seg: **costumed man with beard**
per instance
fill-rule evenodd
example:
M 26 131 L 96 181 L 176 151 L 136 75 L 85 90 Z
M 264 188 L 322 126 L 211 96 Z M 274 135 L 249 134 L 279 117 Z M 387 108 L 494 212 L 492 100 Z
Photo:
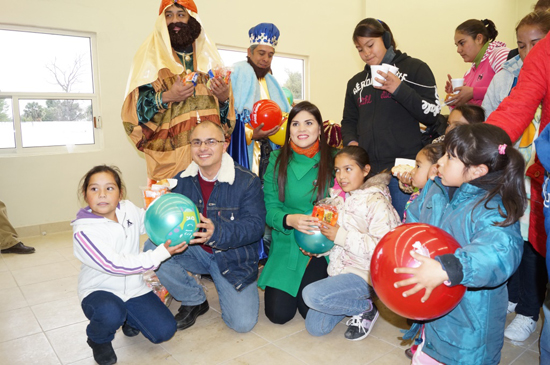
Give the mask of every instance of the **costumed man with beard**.
M 138 149 L 145 154 L 148 178 L 152 180 L 171 178 L 181 171 L 187 168 L 191 161 L 191 155 L 188 137 L 189 132 L 198 122 L 208 120 L 221 125 L 228 140 L 235 125 L 235 116 L 231 86 L 219 78 L 210 79 L 210 88 L 206 84 L 208 80 L 207 71 L 224 65 L 216 48 L 209 41 L 197 17 L 197 9 L 193 0 L 162 0 L 154 30 L 137 52 L 133 61 L 122 111 L 122 120 L 127 133 Z
M 254 103 L 262 99 L 270 99 L 277 103 L 283 112 L 289 113 L 290 109 L 287 99 L 281 87 L 271 72 L 271 64 L 279 38 L 280 32 L 274 24 L 268 23 L 260 23 L 249 30 L 250 46 L 247 53 L 247 61 L 242 61 L 234 64 L 234 69 L 231 75 L 231 81 L 235 102 L 236 117 L 237 121 L 228 150 L 228 152 L 236 162 L 246 167 L 259 176 L 263 183 L 263 176 L 269 160 L 269 154 L 273 147 L 267 137 L 276 133 L 279 127 L 265 131 L 261 130 L 263 123 L 254 129 L 249 126 L 250 116 Z

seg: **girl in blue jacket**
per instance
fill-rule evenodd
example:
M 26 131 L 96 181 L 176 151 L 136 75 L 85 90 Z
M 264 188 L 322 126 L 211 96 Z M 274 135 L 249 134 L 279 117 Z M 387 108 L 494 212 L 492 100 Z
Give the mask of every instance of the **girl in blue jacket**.
M 422 330 L 422 343 L 414 354 L 413 364 L 433 363 L 458 364 L 499 364 L 500 352 L 503 345 L 508 293 L 505 283 L 518 267 L 523 250 L 523 240 L 520 233 L 518 220 L 527 205 L 523 179 L 524 161 L 520 153 L 512 147 L 510 139 L 502 129 L 482 123 L 458 126 L 446 135 L 445 142 L 446 153 L 438 162 L 438 177 L 427 183 L 420 196 L 409 207 L 406 221 L 428 223 L 443 229 L 452 235 L 462 247 L 453 254 L 441 255 L 432 259 L 411 252 L 412 256 L 422 264 L 417 268 L 395 268 L 396 273 L 412 274 L 411 278 L 394 283 L 396 287 L 412 286 L 402 294 L 407 297 L 425 288 L 421 301 L 425 303 L 434 288 L 442 284 L 451 286 L 461 284 L 469 289 L 457 307 L 443 317 L 426 322 Z

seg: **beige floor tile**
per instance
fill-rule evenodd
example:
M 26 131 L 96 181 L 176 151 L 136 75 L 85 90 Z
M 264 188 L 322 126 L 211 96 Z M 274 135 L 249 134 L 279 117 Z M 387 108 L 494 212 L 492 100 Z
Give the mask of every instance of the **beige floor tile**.
M 37 334 L 10 341 L 0 343 L 0 364 L 13 365 L 57 365 L 61 363 L 43 333 Z
M 265 346 L 231 360 L 223 363 L 225 365 L 257 364 L 268 365 L 277 365 L 281 364 L 290 365 L 299 365 L 305 363 L 272 344 L 269 344 Z
M 12 288 L 0 289 L 0 312 L 2 312 L 20 308 L 25 307 L 29 305 L 22 293 L 19 287 L 10 287 Z
M 1 272 L 9 271 L 9 269 L 5 263 L 3 259 L 3 256 L 5 255 L 0 254 L 0 272 Z
M 29 242 L 40 248 L 45 247 L 49 249 L 54 249 L 54 250 L 65 247 L 72 247 L 73 243 L 72 238 L 72 231 L 66 231 L 62 232 L 51 233 L 44 236 L 40 235 L 35 237 L 25 238 L 25 243 Z
M 9 271 L 0 271 L 0 289 L 5 289 L 10 288 L 17 287 L 17 284 L 11 272 Z
M 68 260 L 75 259 L 73 245 L 69 245 L 71 246 L 60 247 L 56 249 L 57 252 L 61 254 L 64 258 Z
M 31 307 L 33 312 L 44 331 L 48 331 L 53 329 L 70 325 L 88 320 L 81 309 L 80 302 L 77 296 L 63 299 L 35 305 Z
M 35 253 L 26 255 L 8 254 L 2 255 L 4 260 L 4 261 L 10 270 L 15 270 L 31 268 L 43 265 L 61 262 L 66 260 L 63 256 L 56 251 L 48 248 L 44 248 L 42 249 L 38 249 Z
M 366 362 L 370 365 L 407 365 L 411 363 L 411 360 L 407 358 L 402 348 L 397 348 L 392 351 L 383 355 L 380 357 L 370 362 Z
M 33 284 L 59 279 L 69 276 L 75 276 L 79 274 L 79 271 L 67 261 L 55 263 L 15 270 L 12 270 L 12 273 L 19 286 L 23 286 Z
M 260 306 L 258 322 L 254 328 L 253 332 L 265 339 L 271 342 L 278 340 L 300 331 L 305 331 L 305 321 L 298 312 L 292 320 L 283 325 L 274 324 L 265 316 L 265 307 L 263 301 L 260 304 Z M 261 298 L 263 298 L 262 294 Z
M 78 276 L 76 275 L 40 283 L 22 286 L 20 288 L 30 306 L 34 305 L 66 298 L 77 296 L 77 290 Z
M 42 329 L 31 310 L 27 307 L 17 309 L 0 313 L 0 342 L 8 341 L 42 332 Z
M 366 354 L 368 348 L 368 360 L 376 359 L 396 349 L 396 347 L 391 345 L 372 336 L 360 341 L 349 341 L 344 338 L 344 333 L 347 327 L 340 322 L 331 333 L 321 337 L 316 337 L 311 335 L 306 331 L 302 331 L 275 342 L 274 344 L 299 359 L 309 364 L 362 364 L 367 362 L 367 357 L 360 354 Z
M 141 343 L 127 346 L 115 350 L 117 357 L 117 365 L 156 365 L 160 364 L 167 365 L 175 365 L 180 364 L 168 353 L 159 345 L 153 344 L 147 341 Z M 68 365 L 97 365 L 92 356 L 88 357 L 88 358 L 71 363 Z
M 527 351 L 525 347 L 517 346 L 512 345 L 514 344 L 506 343 L 505 341 L 505 343 L 502 350 L 501 351 L 501 359 L 500 363 L 501 365 L 510 364 L 515 364 L 514 360 L 518 358 L 521 354 Z
M 267 342 L 252 332 L 242 334 L 229 329 L 220 317 L 201 322 L 197 321 L 195 325 L 183 331 L 178 331 L 174 337 L 169 341 L 162 344 L 163 348 L 173 355 L 175 359 L 182 363 L 189 364 L 209 364 L 218 363 L 232 359 L 254 350 L 267 344 Z
M 538 352 L 534 352 L 529 350 L 527 350 L 518 357 L 512 364 L 515 365 L 530 365 L 539 364 L 540 360 L 540 357 Z M 502 364 L 504 364 L 503 361 Z
M 375 303 L 380 313 L 380 315 L 370 335 L 392 344 L 399 344 L 402 349 L 409 348 L 413 341 L 402 341 L 403 332 L 400 330 L 408 330 L 411 326 L 407 323 L 407 319 L 396 314 L 391 311 L 380 301 L 376 299 Z
M 89 322 L 87 321 L 59 328 L 45 332 L 56 353 L 63 363 L 65 364 L 85 359 L 92 355 L 92 351 L 87 342 L 86 328 Z M 127 337 L 119 330 L 115 336 L 113 343 L 113 348 L 117 349 L 132 345 L 140 344 L 144 342 L 148 342 L 141 334 L 135 337 Z

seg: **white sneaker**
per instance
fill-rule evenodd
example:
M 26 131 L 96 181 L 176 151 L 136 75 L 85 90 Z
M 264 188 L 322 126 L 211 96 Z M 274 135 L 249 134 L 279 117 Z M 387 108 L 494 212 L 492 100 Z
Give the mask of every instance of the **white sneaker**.
M 510 301 L 509 300 L 507 310 L 507 314 L 509 314 L 515 311 L 515 309 L 518 303 L 514 303 Z
M 522 316 L 524 315 L 517 314 L 513 321 L 509 324 L 504 333 L 505 337 L 513 341 L 522 342 L 526 340 L 536 329 L 536 321 L 533 320 L 532 317 Z

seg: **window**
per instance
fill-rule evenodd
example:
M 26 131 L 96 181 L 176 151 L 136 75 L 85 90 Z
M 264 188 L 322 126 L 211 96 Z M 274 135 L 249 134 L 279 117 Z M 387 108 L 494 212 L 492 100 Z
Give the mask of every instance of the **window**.
M 305 76 L 306 58 L 297 56 L 283 55 L 276 53 L 273 59 L 271 67 L 274 76 L 282 87 L 287 87 L 292 93 L 295 100 L 305 100 Z M 218 49 L 221 56 L 226 66 L 230 66 L 237 62 L 246 60 L 247 54 L 246 50 L 231 49 L 221 46 Z
M 62 152 L 77 150 L 96 149 L 98 144 L 99 106 L 94 68 L 94 58 L 95 38 L 92 34 L 25 28 L 12 26 L 0 25 L 0 44 L 5 48 L 13 51 L 0 56 L 0 154 L 4 155 L 33 153 Z

